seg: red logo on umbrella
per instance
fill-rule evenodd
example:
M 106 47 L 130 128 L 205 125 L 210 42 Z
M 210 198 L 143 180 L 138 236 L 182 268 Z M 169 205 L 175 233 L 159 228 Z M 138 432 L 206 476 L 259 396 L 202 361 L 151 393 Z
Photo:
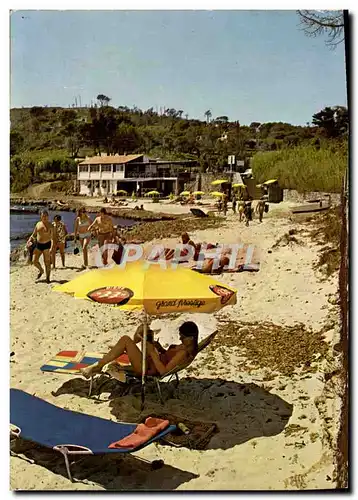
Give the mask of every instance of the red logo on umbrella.
M 87 297 L 96 302 L 101 303 L 116 305 L 123 305 L 127 303 L 134 294 L 133 291 L 127 288 L 123 287 L 111 286 L 113 287 L 104 287 L 96 289 L 88 293 Z
M 223 305 L 227 303 L 230 299 L 234 293 L 233 291 L 219 285 L 210 285 L 209 289 L 217 295 L 221 297 L 221 302 Z

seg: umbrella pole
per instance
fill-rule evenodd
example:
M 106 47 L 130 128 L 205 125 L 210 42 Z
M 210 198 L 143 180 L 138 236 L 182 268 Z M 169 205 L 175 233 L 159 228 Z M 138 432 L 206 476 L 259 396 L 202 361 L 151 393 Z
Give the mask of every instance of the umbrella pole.
M 146 358 L 147 336 L 147 332 L 148 328 L 147 315 L 145 311 L 144 312 L 143 327 L 142 348 L 142 375 L 141 396 L 141 410 L 142 412 L 144 408 L 145 398 L 145 385 L 146 363 Z

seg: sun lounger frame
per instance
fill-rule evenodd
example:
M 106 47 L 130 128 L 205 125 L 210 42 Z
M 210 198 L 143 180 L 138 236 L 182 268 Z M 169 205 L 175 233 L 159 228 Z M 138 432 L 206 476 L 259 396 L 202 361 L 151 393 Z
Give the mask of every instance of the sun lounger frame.
M 94 455 L 96 454 L 88 448 L 77 445 L 69 444 L 65 445 L 60 445 L 52 447 L 53 450 L 61 453 L 64 458 L 67 474 L 69 479 L 72 483 L 74 482 L 73 477 L 71 471 L 71 467 L 69 459 L 70 456 L 85 455 L 83 456 Z M 10 436 L 17 439 L 21 437 L 21 431 L 18 427 L 14 426 L 14 428 L 10 430 Z M 161 439 L 165 444 L 165 436 Z M 170 426 L 174 431 L 175 426 Z M 158 460 L 154 460 L 152 463 L 156 462 Z M 18 456 L 15 453 L 14 456 Z M 142 458 L 139 459 L 143 460 Z
M 21 438 L 27 441 L 31 441 L 47 448 L 61 453 L 64 458 L 67 474 L 71 482 L 73 482 L 73 477 L 71 473 L 71 467 L 69 459 L 70 456 L 103 454 L 105 452 L 96 452 L 85 446 L 73 444 L 59 444 L 52 446 L 39 440 L 31 439 L 31 437 L 23 437 L 21 434 L 21 428 L 10 422 L 10 436 L 15 439 Z M 112 454 L 115 453 L 121 453 L 125 454 L 135 452 L 156 441 L 164 438 L 166 434 L 172 432 L 176 429 L 176 425 L 169 425 L 168 427 L 159 433 L 147 442 L 133 449 L 108 449 L 108 453 Z M 106 420 L 86 414 L 69 410 L 65 410 L 66 412 L 84 415 L 87 417 L 102 420 Z M 58 409 L 59 410 L 63 410 L 63 409 L 45 401 L 41 398 L 35 397 L 45 403 Z M 135 426 L 139 424 L 129 424 Z M 26 395 L 31 397 L 30 393 Z M 122 423 L 118 422 L 119 426 Z
M 69 479 L 72 483 L 74 482 L 73 477 L 71 471 L 71 467 L 69 457 L 73 455 L 75 456 L 80 455 L 96 455 L 93 451 L 88 448 L 82 446 L 70 444 L 66 444 L 64 445 L 58 445 L 51 448 L 55 451 L 59 452 L 63 455 L 65 463 L 67 474 Z M 21 437 L 21 431 L 18 427 L 14 426 L 14 428 L 10 430 L 10 436 L 17 439 Z M 163 436 L 163 442 L 166 440 Z

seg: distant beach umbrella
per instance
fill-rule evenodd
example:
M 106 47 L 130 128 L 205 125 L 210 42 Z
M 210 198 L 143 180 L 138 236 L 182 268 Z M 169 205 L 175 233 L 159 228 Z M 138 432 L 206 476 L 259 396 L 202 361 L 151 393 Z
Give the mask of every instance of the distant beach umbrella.
M 271 179 L 269 180 L 268 180 L 262 183 L 265 185 L 269 185 L 277 182 L 279 181 L 276 179 Z
M 144 195 L 147 196 L 160 196 L 160 193 L 157 191 L 153 190 L 153 191 L 148 192 Z
M 189 191 L 184 191 L 180 193 L 180 195 L 184 196 L 188 196 L 192 193 Z
M 210 194 L 213 196 L 217 197 L 221 197 L 224 196 L 224 193 L 218 192 L 211 192 Z
M 211 182 L 211 185 L 219 185 L 224 183 L 228 183 L 228 181 L 223 179 L 218 179 L 220 180 L 215 180 Z

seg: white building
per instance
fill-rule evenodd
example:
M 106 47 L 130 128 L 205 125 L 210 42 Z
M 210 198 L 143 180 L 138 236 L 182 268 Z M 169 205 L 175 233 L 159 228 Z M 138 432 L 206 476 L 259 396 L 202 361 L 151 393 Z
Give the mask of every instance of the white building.
M 85 157 L 87 158 L 78 165 L 77 178 L 80 188 L 80 194 L 84 195 L 93 196 L 107 195 L 118 192 L 118 183 L 124 179 L 126 174 L 126 166 L 131 162 L 135 160 L 143 161 L 143 155 L 121 155 Z
M 196 168 L 196 161 L 165 161 L 151 160 L 143 155 L 138 154 L 136 155 L 105 155 L 88 157 L 83 161 L 78 164 L 77 178 L 79 185 L 79 190 L 81 195 L 93 196 L 104 196 L 114 194 L 119 190 L 124 189 L 130 194 L 134 191 L 139 195 L 143 195 L 147 191 L 154 189 L 164 194 L 168 194 L 171 192 L 178 193 L 183 189 L 185 182 L 190 181 L 191 176 Z

